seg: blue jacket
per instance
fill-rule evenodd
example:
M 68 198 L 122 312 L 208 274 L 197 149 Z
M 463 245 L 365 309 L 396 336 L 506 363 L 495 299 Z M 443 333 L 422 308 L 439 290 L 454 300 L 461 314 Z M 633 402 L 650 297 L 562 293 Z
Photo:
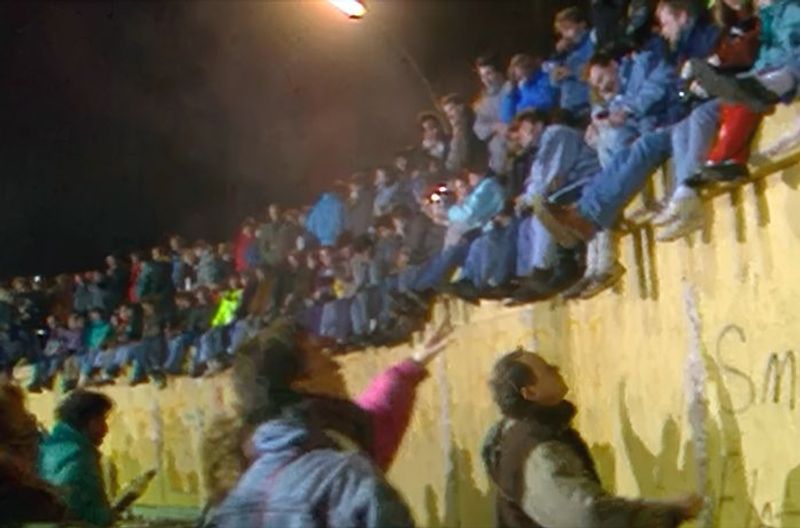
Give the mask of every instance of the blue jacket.
M 359 453 L 342 451 L 320 431 L 297 420 L 277 419 L 261 424 L 251 439 L 256 458 L 228 496 L 211 517 L 212 526 L 219 528 L 294 528 L 319 527 L 376 528 L 413 527 L 414 523 L 408 508 L 401 498 L 368 459 Z
M 390 214 L 394 208 L 409 200 L 404 200 L 404 187 L 400 181 L 397 181 L 392 184 L 387 186 L 382 186 L 376 187 L 376 191 L 373 203 L 373 215 L 376 217 Z
M 561 125 L 550 125 L 544 131 L 541 137 L 536 156 L 530 170 L 530 174 L 525 184 L 524 197 L 530 199 L 537 195 L 547 196 L 563 188 L 586 182 L 601 170 L 595 151 L 585 143 L 583 136 L 578 130 Z
M 530 109 L 550 110 L 557 105 L 557 92 L 550 83 L 549 77 L 540 67 L 526 80 L 522 84 L 521 89 L 516 83 L 512 84 L 511 89 L 506 92 L 501 103 L 501 119 L 509 124 L 519 112 Z
M 589 109 L 590 100 L 588 84 L 583 79 L 583 70 L 593 54 L 595 47 L 590 32 L 586 31 L 584 36 L 566 55 L 561 64 L 570 70 L 569 76 L 557 82 L 552 83 L 554 87 L 560 90 L 560 107 L 574 113 L 579 113 Z
M 64 422 L 57 422 L 50 435 L 44 439 L 40 447 L 39 462 L 39 472 L 42 478 L 62 491 L 71 519 L 78 520 L 97 526 L 107 526 L 112 524 L 114 517 L 105 492 L 100 467 L 100 456 L 97 450 L 84 435 Z
M 345 226 L 345 211 L 343 203 L 335 194 L 329 193 L 324 193 L 313 207 L 308 216 L 306 224 L 306 229 L 316 237 L 322 246 L 331 246 L 335 245 Z
M 705 20 L 695 20 L 681 33 L 676 47 L 670 51 L 652 75 L 657 79 L 664 79 L 667 84 L 669 99 L 667 105 L 666 124 L 672 124 L 681 120 L 691 112 L 691 105 L 680 99 L 679 94 L 685 87 L 678 73 L 685 62 L 691 59 L 705 59 L 714 53 L 721 31 L 719 27 Z
M 486 177 L 475 187 L 462 203 L 453 206 L 448 209 L 448 218 L 450 222 L 464 224 L 468 230 L 481 227 L 490 220 L 503 208 L 505 197 L 503 189 L 494 177 Z
M 800 56 L 800 3 L 796 0 L 774 0 L 772 4 L 760 10 L 759 15 L 761 22 L 761 44 L 758 57 L 753 67 L 755 71 L 765 70 L 787 66 L 794 66 L 796 75 L 800 76 L 800 72 L 796 71 Z
M 695 20 L 690 26 L 681 33 L 677 46 L 671 53 L 671 61 L 678 67 L 682 66 L 687 60 L 694 59 L 703 59 L 713 54 L 720 37 L 721 31 L 717 25 L 704 20 Z
M 675 87 L 678 83 L 677 73 L 674 68 L 667 66 L 656 51 L 638 51 L 632 56 L 624 58 L 620 66 L 621 92 L 609 105 L 611 110 L 622 109 L 626 110 L 630 116 L 633 126 L 641 133 L 649 132 L 660 126 L 669 124 L 669 111 L 671 103 L 675 102 Z

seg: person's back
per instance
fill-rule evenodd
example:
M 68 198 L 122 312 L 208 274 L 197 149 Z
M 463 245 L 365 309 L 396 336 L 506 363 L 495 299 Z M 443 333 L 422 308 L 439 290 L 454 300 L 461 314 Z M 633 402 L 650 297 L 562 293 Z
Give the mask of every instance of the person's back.
M 262 424 L 251 438 L 255 458 L 237 485 L 213 514 L 210 525 L 216 528 L 265 527 L 279 526 L 283 528 L 333 527 L 411 527 L 414 523 L 407 506 L 367 458 L 359 453 L 342 451 L 319 430 L 299 420 L 277 419 Z
M 100 465 L 99 448 L 107 431 L 106 419 L 112 405 L 108 398 L 98 393 L 77 391 L 70 394 L 59 407 L 57 414 L 58 420 L 50 435 L 43 440 L 40 447 L 39 464 L 39 473 L 42 478 L 62 491 L 69 511 L 70 518 L 98 526 L 107 526 L 113 523 L 115 515 L 105 493 Z

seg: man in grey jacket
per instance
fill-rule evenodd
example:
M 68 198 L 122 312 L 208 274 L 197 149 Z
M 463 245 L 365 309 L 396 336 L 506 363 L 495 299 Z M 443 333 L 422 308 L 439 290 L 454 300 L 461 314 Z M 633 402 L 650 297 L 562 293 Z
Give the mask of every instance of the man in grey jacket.
M 494 399 L 504 418 L 491 429 L 484 444 L 483 457 L 487 470 L 496 487 L 496 526 L 504 528 L 521 527 L 540 528 L 611 527 L 640 528 L 671 528 L 695 517 L 700 511 L 703 501 L 698 495 L 671 501 L 632 500 L 613 496 L 602 488 L 588 446 L 571 424 L 576 408 L 564 399 L 568 389 L 557 368 L 534 353 L 518 350 L 504 356 L 495 364 L 490 384 Z

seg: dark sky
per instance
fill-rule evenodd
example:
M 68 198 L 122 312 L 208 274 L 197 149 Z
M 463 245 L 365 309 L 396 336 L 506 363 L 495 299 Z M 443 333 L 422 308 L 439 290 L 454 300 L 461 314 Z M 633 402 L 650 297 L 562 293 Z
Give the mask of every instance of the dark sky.
M 192 238 L 230 238 L 237 223 L 271 201 L 287 204 L 308 204 L 326 184 L 358 167 L 385 161 L 387 154 L 415 140 L 415 113 L 430 106 L 426 90 L 397 50 L 399 44 L 415 57 L 438 94 L 456 91 L 472 95 L 478 88 L 469 68 L 472 57 L 489 48 L 508 55 L 516 51 L 550 51 L 552 13 L 573 2 L 552 0 L 500 1 L 395 0 L 370 2 L 369 16 L 358 22 L 349 21 L 322 0 L 218 0 L 111 2 L 6 2 L 0 6 L 0 276 L 83 270 L 98 266 L 109 251 L 152 246 L 174 231 Z

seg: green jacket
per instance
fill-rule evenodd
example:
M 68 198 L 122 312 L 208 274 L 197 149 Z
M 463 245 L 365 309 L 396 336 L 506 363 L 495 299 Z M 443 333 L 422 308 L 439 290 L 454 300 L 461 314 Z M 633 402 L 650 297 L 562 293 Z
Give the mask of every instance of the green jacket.
M 242 289 L 225 291 L 221 297 L 219 303 L 217 310 L 211 322 L 211 326 L 214 328 L 227 325 L 231 323 L 235 320 L 236 312 L 241 302 L 243 291 Z
M 85 436 L 64 422 L 57 422 L 49 436 L 43 440 L 40 450 L 39 471 L 42 478 L 61 490 L 70 513 L 70 517 L 97 526 L 110 526 L 114 520 L 114 515 L 105 492 L 100 467 L 100 454 Z

